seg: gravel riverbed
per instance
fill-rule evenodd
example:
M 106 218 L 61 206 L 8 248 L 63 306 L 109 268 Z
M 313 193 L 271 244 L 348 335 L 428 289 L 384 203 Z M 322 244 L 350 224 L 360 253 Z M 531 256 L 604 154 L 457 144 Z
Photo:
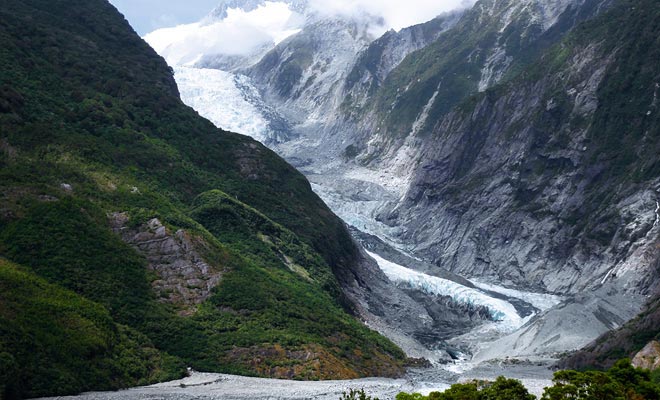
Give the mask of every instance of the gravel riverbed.
M 88 400 L 208 400 L 214 399 L 231 400 L 274 400 L 278 399 L 297 400 L 307 399 L 338 400 L 343 393 L 353 389 L 364 389 L 368 395 L 384 400 L 394 399 L 397 393 L 403 391 L 427 394 L 432 391 L 440 391 L 449 387 L 452 383 L 475 379 L 493 379 L 500 375 L 521 380 L 533 394 L 540 396 L 544 387 L 550 384 L 552 373 L 546 365 L 533 364 L 523 365 L 499 365 L 493 363 L 472 367 L 461 368 L 460 374 L 443 368 L 413 369 L 404 378 L 396 379 L 373 378 L 341 381 L 297 381 L 256 378 L 219 374 L 194 372 L 185 379 L 148 386 L 113 392 L 92 392 L 75 396 L 51 398 L 53 399 Z

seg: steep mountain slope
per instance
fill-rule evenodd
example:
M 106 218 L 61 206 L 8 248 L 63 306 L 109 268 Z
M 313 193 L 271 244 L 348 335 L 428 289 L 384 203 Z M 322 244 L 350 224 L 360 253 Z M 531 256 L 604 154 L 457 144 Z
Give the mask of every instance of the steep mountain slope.
M 448 29 L 456 20 L 459 12 L 442 16 L 425 23 L 396 32 L 392 30 L 374 42 L 372 27 L 380 23 L 376 17 L 366 15 L 352 18 L 344 16 L 336 17 L 325 17 L 308 22 L 302 30 L 278 45 L 248 70 L 248 74 L 259 88 L 269 104 L 275 104 L 280 111 L 289 117 L 295 131 L 303 135 L 314 135 L 315 131 L 327 129 L 340 114 L 339 107 L 356 84 L 360 87 L 353 93 L 370 93 L 406 55 L 434 41 L 440 33 Z
M 619 282 L 625 289 L 646 291 L 652 288 L 655 276 L 642 273 L 656 257 L 654 245 L 657 239 L 658 125 L 655 99 L 657 88 L 654 15 L 631 14 L 625 2 L 593 22 L 587 23 L 542 57 L 537 65 L 511 81 L 472 98 L 433 123 L 433 131 L 425 142 L 413 183 L 398 209 L 388 216 L 405 223 L 412 233 L 403 240 L 416 242 L 418 251 L 428 254 L 438 264 L 465 275 L 491 276 L 502 282 L 541 287 L 554 292 L 576 292 L 611 282 Z M 615 27 L 613 20 L 629 29 L 613 35 L 600 26 Z M 419 217 L 414 210 L 426 210 Z
M 400 374 L 403 355 L 395 345 L 363 326 L 345 311 L 351 307 L 339 288 L 337 279 L 355 267 L 361 257 L 341 221 L 313 194 L 305 178 L 262 145 L 246 137 L 219 130 L 180 102 L 171 69 L 134 33 L 113 7 L 103 0 L 7 1 L 0 10 L 0 141 L 0 255 L 17 262 L 49 282 L 72 291 L 95 303 L 115 321 L 145 335 L 162 354 L 169 353 L 192 368 L 279 377 L 335 378 Z M 8 314 L 10 331 L 3 331 L 1 353 L 10 353 L 24 377 L 38 373 L 34 365 L 21 360 L 29 342 L 9 343 L 18 321 Z M 94 389 L 157 379 L 156 362 L 119 383 L 89 370 Z M 49 382 L 39 394 L 63 394 L 92 388 L 91 384 Z M 40 318 L 33 308 L 27 308 L 26 321 Z M 118 374 L 129 374 L 131 365 L 120 364 Z M 48 340 L 65 344 L 65 337 L 55 336 Z M 9 300 L 2 298 L 0 310 L 6 309 Z M 16 277 L 30 281 L 30 274 Z
M 346 98 L 342 104 L 357 104 L 364 108 L 371 97 L 383 83 L 391 71 L 399 65 L 408 54 L 425 47 L 437 40 L 439 35 L 452 27 L 462 15 L 462 11 L 454 11 L 437 17 L 428 22 L 402 29 L 398 32 L 391 30 L 379 38 L 370 43 L 368 47 L 359 53 L 355 62 L 345 80 L 344 94 Z
M 264 100 L 288 120 L 293 134 L 291 140 L 272 145 L 276 151 L 302 170 L 311 173 L 326 170 L 338 164 L 347 153 L 345 148 L 355 141 L 356 124 L 345 117 L 355 112 L 352 103 L 370 103 L 370 98 L 391 70 L 395 67 L 409 54 L 431 43 L 457 22 L 460 11 L 442 15 L 428 22 L 397 31 L 390 31 L 378 39 L 373 36 L 373 27 L 380 22 L 377 18 L 368 15 L 355 18 L 341 17 L 326 18 L 307 24 L 300 32 L 284 41 L 263 57 L 261 61 L 246 71 L 262 94 Z
M 428 105 L 427 117 L 432 121 L 438 118 L 473 92 L 482 91 L 500 81 L 510 71 L 530 61 L 534 54 L 538 54 L 568 31 L 577 22 L 587 17 L 603 5 L 603 1 L 581 0 L 528 0 L 524 1 L 479 1 L 472 9 L 465 13 L 455 27 L 423 50 L 413 54 L 394 70 L 373 100 L 380 127 L 393 136 L 408 135 L 413 129 L 415 121 L 422 124 L 417 130 L 426 128 L 419 119 L 422 110 Z
M 338 18 L 325 18 L 307 24 L 300 33 L 294 35 L 278 45 L 249 70 L 248 74 L 262 91 L 263 95 L 267 102 L 278 104 L 278 110 L 284 113 L 292 124 L 303 124 L 308 121 L 315 121 L 331 115 L 336 105 L 332 104 L 338 89 L 336 83 L 341 81 L 356 54 L 372 40 L 368 30 L 368 22 Z
M 537 64 L 512 80 L 472 97 L 439 119 L 428 119 L 433 128 L 420 146 L 419 163 L 408 191 L 398 206 L 380 217 L 389 224 L 405 226 L 408 231 L 397 238 L 438 265 L 465 276 L 575 296 L 522 331 L 490 349 L 514 347 L 519 355 L 546 349 L 577 348 L 599 334 L 618 326 L 636 314 L 644 301 L 642 294 L 653 293 L 658 282 L 658 218 L 657 209 L 660 178 L 658 167 L 659 126 L 656 100 L 658 87 L 657 59 L 658 11 L 654 2 L 619 2 L 600 17 L 582 25 L 541 57 Z
M 582 369 L 593 368 L 608 368 L 621 358 L 632 358 L 651 341 L 660 339 L 660 300 L 656 295 L 645 307 L 643 312 L 618 329 L 606 333 L 584 348 L 561 360 L 558 365 L 562 368 Z

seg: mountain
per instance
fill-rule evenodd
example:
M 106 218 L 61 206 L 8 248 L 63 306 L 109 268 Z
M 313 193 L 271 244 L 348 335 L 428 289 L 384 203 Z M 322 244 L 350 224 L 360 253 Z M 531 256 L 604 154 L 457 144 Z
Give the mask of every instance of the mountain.
M 657 55 L 657 7 L 653 1 L 603 0 L 481 0 L 468 10 L 442 16 L 424 24 L 375 38 L 363 34 L 365 18 L 313 21 L 266 52 L 260 60 L 233 72 L 246 76 L 261 95 L 261 101 L 289 123 L 289 139 L 269 145 L 307 175 L 317 193 L 348 223 L 381 239 L 388 246 L 414 257 L 402 260 L 432 275 L 456 275 L 470 281 L 502 286 L 509 290 L 559 296 L 561 303 L 540 311 L 516 331 L 482 347 L 480 338 L 465 335 L 449 343 L 474 353 L 476 359 L 541 356 L 551 357 L 578 348 L 633 318 L 657 292 L 660 172 L 658 168 Z
M 182 375 L 184 366 L 200 370 L 303 379 L 320 379 L 401 374 L 404 355 L 397 346 L 363 325 L 354 315 L 357 307 L 342 290 L 339 283 L 352 280 L 366 260 L 340 221 L 314 193 L 305 177 L 256 140 L 218 129 L 181 102 L 171 69 L 131 28 L 118 12 L 104 0 L 8 0 L 0 10 L 0 182 L 1 189 L 0 214 L 0 369 L 6 398 L 72 394 L 83 390 L 120 388 Z
M 653 2 L 622 2 L 574 2 L 550 21 L 567 30 L 559 36 L 549 28 L 529 45 L 533 49 L 511 53 L 510 66 L 501 73 L 500 83 L 486 90 L 478 85 L 489 72 L 464 65 L 468 52 L 458 64 L 446 56 L 438 58 L 436 45 L 413 54 L 391 73 L 374 107 L 390 107 L 383 118 L 373 118 L 384 126 L 369 142 L 363 160 L 377 169 L 393 164 L 391 154 L 413 155 L 399 160 L 415 165 L 403 197 L 377 213 L 376 219 L 391 227 L 403 227 L 393 241 L 406 244 L 408 250 L 443 268 L 467 277 L 567 296 L 565 303 L 547 312 L 515 334 L 491 345 L 480 357 L 491 358 L 503 354 L 522 356 L 578 348 L 606 331 L 618 327 L 639 312 L 647 296 L 657 291 L 658 227 L 658 117 L 655 102 L 657 75 L 654 71 L 658 11 Z M 494 10 L 483 1 L 465 15 L 463 22 L 482 21 Z M 462 36 L 450 31 L 442 38 L 472 37 L 462 30 Z M 526 56 L 538 52 L 527 67 L 513 65 L 527 62 Z M 520 26 L 508 24 L 514 32 L 524 32 Z M 576 16 L 587 20 L 575 26 Z M 440 60 L 435 64 L 423 64 L 427 60 Z M 543 38 L 552 33 L 557 41 Z
M 639 49 L 653 48 L 652 20 L 629 21 L 640 30 L 617 35 L 604 34 L 600 26 L 612 26 L 612 21 L 634 19 L 625 13 L 625 4 L 582 26 L 546 53 L 522 75 L 483 94 L 475 96 L 434 123 L 431 141 L 437 146 L 425 148 L 426 153 L 401 209 L 405 210 L 410 203 L 425 203 L 424 209 L 432 208 L 440 202 L 448 214 L 466 200 L 470 202 L 469 215 L 481 215 L 489 219 L 478 223 L 482 236 L 466 231 L 476 247 L 465 243 L 466 260 L 445 261 L 441 251 L 435 250 L 437 263 L 480 267 L 516 283 L 539 284 L 551 291 L 575 292 L 598 286 L 611 280 L 633 290 L 636 282 L 641 290 L 649 289 L 654 281 L 644 274 L 623 278 L 632 269 L 621 265 L 627 262 L 648 263 L 653 257 L 642 260 L 640 247 L 654 248 L 657 193 L 657 121 L 654 111 L 655 77 L 650 70 L 654 55 L 612 50 L 632 46 L 632 40 L 638 40 Z M 618 108 L 625 99 L 637 99 L 636 107 Z M 506 256 L 501 258 L 491 251 L 495 244 Z M 438 140 L 447 137 L 451 125 L 451 140 Z M 497 229 L 487 229 L 491 222 Z
M 212 10 L 207 19 L 225 19 L 228 15 L 228 10 L 232 10 L 253 11 L 260 6 L 264 6 L 266 2 L 265 0 L 223 0 Z M 281 2 L 288 5 L 293 10 L 300 13 L 304 13 L 308 5 L 308 0 L 286 0 Z

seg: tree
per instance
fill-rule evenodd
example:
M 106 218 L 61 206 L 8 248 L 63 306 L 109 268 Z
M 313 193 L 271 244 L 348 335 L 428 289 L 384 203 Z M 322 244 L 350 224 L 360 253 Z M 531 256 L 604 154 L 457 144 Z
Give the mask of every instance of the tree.
M 555 372 L 553 380 L 554 385 L 545 389 L 541 400 L 660 400 L 660 389 L 651 381 L 651 375 L 649 371 L 633 367 L 628 359 L 618 361 L 610 370 L 605 372 L 597 371 L 589 371 L 583 372 L 568 370 Z
M 480 391 L 479 400 L 536 400 L 535 396 L 530 394 L 522 383 L 518 380 L 510 379 L 501 376 L 496 379 L 497 380 Z
M 479 400 L 480 396 L 478 384 L 475 382 L 468 382 L 470 383 L 456 384 L 452 385 L 449 389 L 441 393 L 436 392 L 429 394 L 429 400 Z

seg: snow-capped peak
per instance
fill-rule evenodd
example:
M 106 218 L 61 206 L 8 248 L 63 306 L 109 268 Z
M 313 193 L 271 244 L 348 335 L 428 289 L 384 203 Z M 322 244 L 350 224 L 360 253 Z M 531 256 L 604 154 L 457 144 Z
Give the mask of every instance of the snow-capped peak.
M 209 22 L 221 20 L 225 19 L 228 15 L 229 10 L 236 9 L 248 12 L 256 10 L 257 8 L 266 4 L 267 0 L 221 0 L 219 4 L 211 12 L 205 21 Z M 288 5 L 290 9 L 298 13 L 304 14 L 308 4 L 308 0 L 277 0 L 273 1 L 276 2 Z

